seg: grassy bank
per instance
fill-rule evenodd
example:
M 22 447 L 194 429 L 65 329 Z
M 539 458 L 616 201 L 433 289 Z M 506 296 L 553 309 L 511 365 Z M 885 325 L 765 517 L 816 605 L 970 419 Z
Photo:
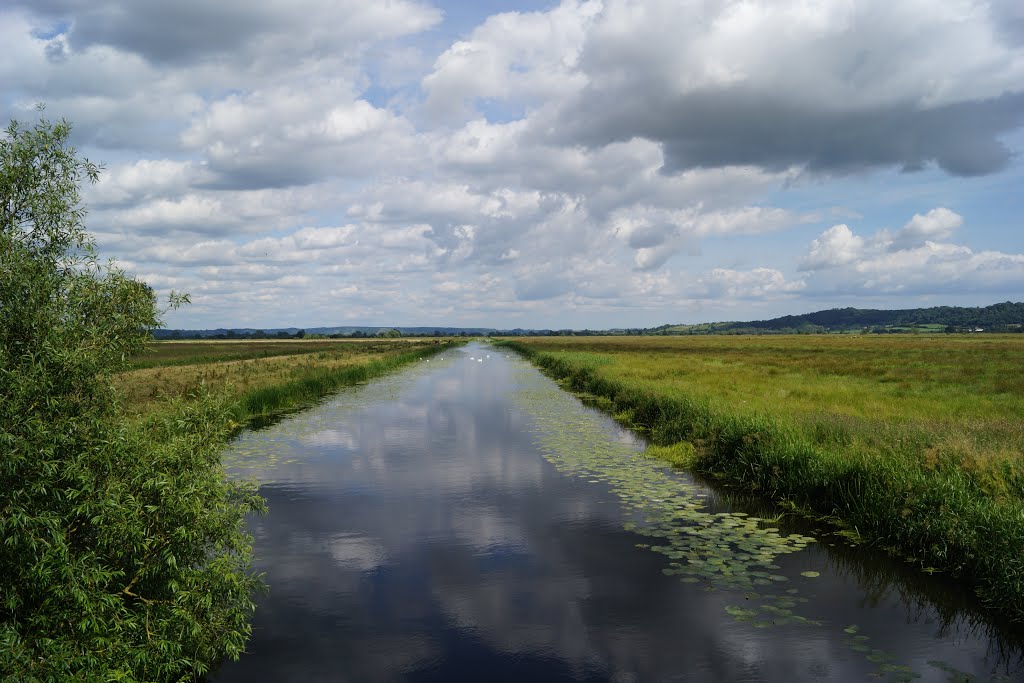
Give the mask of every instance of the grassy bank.
M 213 342 L 154 342 L 147 353 L 132 361 L 136 368 L 118 376 L 116 384 L 124 399 L 128 418 L 139 419 L 163 411 L 168 399 L 190 396 L 203 387 L 215 393 L 227 394 L 234 419 L 239 424 L 302 407 L 343 386 L 363 382 L 451 347 L 452 343 L 436 343 L 431 340 L 360 340 L 268 342 L 263 341 Z
M 1009 337 L 874 338 L 801 336 L 797 337 L 570 338 L 519 340 L 511 345 L 575 391 L 589 393 L 620 419 L 648 430 L 656 454 L 836 522 L 862 542 L 883 546 L 928 570 L 944 571 L 971 585 L 986 602 L 1018 619 L 1024 619 L 1024 534 L 1024 388 L 1019 368 L 1024 366 L 1024 339 Z
M 383 346 L 388 344 L 376 339 L 354 340 L 266 340 L 198 340 L 176 341 L 153 341 L 144 352 L 130 359 L 131 368 L 136 369 L 214 363 L 335 351 L 342 345 L 353 348 Z

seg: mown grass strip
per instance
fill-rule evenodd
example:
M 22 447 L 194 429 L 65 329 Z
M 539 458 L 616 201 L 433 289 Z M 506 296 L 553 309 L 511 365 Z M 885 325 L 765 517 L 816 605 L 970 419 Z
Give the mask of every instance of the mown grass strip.
M 647 430 L 654 445 L 695 444 L 695 457 L 687 459 L 694 469 L 834 521 L 862 542 L 881 546 L 923 567 L 948 573 L 972 587 L 990 607 L 1024 621 L 1024 504 L 1019 495 L 990 496 L 982 479 L 953 460 L 927 466 L 903 443 L 874 453 L 826 445 L 798 425 L 757 414 L 729 413 L 700 398 L 658 396 L 655 392 L 602 376 L 602 366 L 534 350 L 516 341 L 500 343 L 520 353 L 574 391 L 602 397 L 605 409 Z M 993 467 L 1016 468 L 1014 463 L 995 463 Z

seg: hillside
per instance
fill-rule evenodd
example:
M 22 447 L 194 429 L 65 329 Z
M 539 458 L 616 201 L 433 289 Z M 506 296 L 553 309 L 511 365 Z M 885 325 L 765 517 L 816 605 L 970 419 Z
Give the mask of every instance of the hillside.
M 985 307 L 956 307 L 944 306 L 925 308 L 889 310 L 846 308 L 825 310 L 806 314 L 785 316 L 773 319 L 742 322 L 707 323 L 692 325 L 667 325 L 648 331 L 655 334 L 686 334 L 840 332 L 866 331 L 879 332 L 939 331 L 957 332 L 962 331 L 1010 332 L 1024 330 L 1024 303 L 1005 302 Z

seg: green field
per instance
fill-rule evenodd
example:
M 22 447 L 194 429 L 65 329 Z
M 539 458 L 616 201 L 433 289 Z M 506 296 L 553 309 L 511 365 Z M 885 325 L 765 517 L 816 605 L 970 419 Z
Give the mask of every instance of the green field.
M 597 396 L 597 402 L 620 419 L 647 431 L 659 454 L 817 515 L 829 516 L 859 540 L 884 546 L 929 570 L 945 571 L 973 585 L 982 597 L 1019 618 L 1024 617 L 1024 423 L 1024 339 L 1021 335 L 797 335 L 789 336 L 575 337 L 519 339 L 513 344 L 571 389 Z

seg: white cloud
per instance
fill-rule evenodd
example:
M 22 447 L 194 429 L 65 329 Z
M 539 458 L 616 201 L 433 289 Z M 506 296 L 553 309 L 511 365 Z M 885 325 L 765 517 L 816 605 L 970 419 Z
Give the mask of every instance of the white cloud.
M 873 294 L 899 293 L 917 295 L 1008 290 L 1024 285 L 1024 254 L 1005 253 L 993 250 L 976 251 L 967 246 L 938 241 L 949 236 L 962 222 L 962 216 L 943 208 L 936 208 L 923 215 L 917 214 L 892 238 L 883 230 L 867 238 L 856 235 L 845 225 L 834 226 L 813 241 L 801 264 L 803 270 L 814 271 L 808 279 L 809 290 L 820 293 Z
M 87 198 L 91 205 L 99 207 L 132 203 L 158 198 L 180 195 L 185 192 L 194 184 L 200 184 L 209 180 L 203 169 L 190 161 L 176 161 L 168 159 L 140 159 L 104 169 L 97 184 L 87 188 Z
M 432 72 L 423 79 L 423 88 L 427 94 L 426 109 L 430 115 L 448 119 L 470 116 L 474 105 L 485 99 L 507 101 L 519 108 L 562 96 L 585 85 L 587 79 L 577 68 L 580 53 L 590 24 L 601 11 L 601 2 L 567 0 L 550 11 L 525 13 L 509 12 L 491 16 L 465 40 L 459 40 L 437 58 Z
M 931 210 L 925 215 L 915 214 L 911 220 L 907 222 L 901 230 L 897 232 L 890 247 L 891 250 L 898 250 L 921 245 L 928 241 L 936 241 L 948 239 L 963 223 L 962 216 L 946 208 L 940 207 Z
M 800 265 L 800 270 L 815 270 L 848 264 L 857 260 L 863 252 L 865 245 L 865 240 L 861 237 L 854 234 L 846 224 L 839 224 L 828 229 L 818 238 L 812 241 L 808 251 Z
M 702 239 L 735 235 L 751 235 L 775 232 L 799 223 L 809 222 L 814 216 L 801 216 L 780 208 L 749 206 L 726 210 L 710 211 L 704 210 L 703 203 L 699 202 L 690 208 L 678 210 L 661 209 L 648 206 L 632 206 L 617 210 L 610 221 L 610 231 L 625 241 L 629 247 L 635 249 L 634 266 L 641 271 L 659 268 L 689 242 Z
M 761 267 L 746 271 L 716 268 L 700 282 L 706 287 L 703 298 L 726 298 L 731 299 L 772 297 L 795 293 L 807 287 L 803 280 L 787 281 L 783 273 L 774 269 Z
M 75 123 L 74 143 L 108 168 L 85 195 L 100 246 L 160 287 L 193 291 L 197 306 L 173 314 L 171 322 L 185 327 L 218 326 L 241 320 L 264 327 L 334 322 L 578 326 L 654 326 L 700 309 L 706 315 L 796 301 L 811 308 L 825 292 L 853 296 L 942 291 L 1019 293 L 1019 240 L 978 224 L 969 234 L 987 249 L 950 243 L 964 219 L 986 215 L 960 193 L 985 189 L 932 171 L 890 178 L 897 185 L 918 178 L 914 191 L 871 192 L 885 182 L 865 171 L 881 168 L 915 170 L 936 163 L 957 176 L 988 175 L 995 225 L 1011 225 L 997 188 L 1012 186 L 1024 112 L 1024 43 L 1007 8 L 982 2 L 780 1 L 565 0 L 544 11 L 487 14 L 482 4 L 461 7 L 481 19 L 459 34 L 443 21 L 444 2 L 330 0 L 143 3 L 14 0 L 0 9 L 0 109 L 31 121 L 37 100 Z M 897 229 L 859 235 L 851 226 L 899 205 L 914 217 Z M 803 250 L 801 226 L 824 215 L 840 220 Z
M 896 165 L 913 170 L 933 161 L 961 176 L 988 173 L 1005 165 L 1011 156 L 999 136 L 1020 125 L 1024 116 L 1024 59 L 1020 46 L 997 39 L 998 30 L 982 2 L 930 3 L 923 0 L 807 3 L 799 0 L 683 2 L 672 0 L 609 0 L 588 32 L 579 65 L 589 84 L 561 110 L 552 136 L 593 146 L 640 136 L 662 143 L 670 170 L 749 163 L 775 169 L 802 163 L 818 171 L 844 173 L 868 167 Z

